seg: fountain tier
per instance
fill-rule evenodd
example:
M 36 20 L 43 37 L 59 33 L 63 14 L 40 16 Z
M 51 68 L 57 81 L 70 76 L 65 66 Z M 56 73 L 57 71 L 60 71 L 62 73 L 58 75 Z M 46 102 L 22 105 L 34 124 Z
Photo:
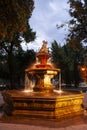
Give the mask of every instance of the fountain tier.
M 6 103 L 4 109 L 4 110 L 7 115 L 18 116 L 25 116 L 30 118 L 53 119 L 57 119 L 57 120 L 70 118 L 74 116 L 76 116 L 82 114 L 82 109 L 81 107 L 83 95 L 78 92 L 65 92 L 61 94 L 61 95 L 55 92 L 51 93 L 38 92 L 26 93 L 23 91 L 10 91 L 12 90 L 3 92 L 3 96 Z

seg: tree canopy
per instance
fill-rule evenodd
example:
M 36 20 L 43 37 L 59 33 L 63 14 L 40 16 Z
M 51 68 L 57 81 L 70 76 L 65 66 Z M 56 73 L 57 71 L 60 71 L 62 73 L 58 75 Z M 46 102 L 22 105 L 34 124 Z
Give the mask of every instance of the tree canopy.
M 7 61 L 5 65 L 7 64 L 7 68 L 6 69 L 9 75 L 10 83 L 12 89 L 14 88 L 14 84 L 15 68 L 17 68 L 15 62 L 16 61 L 15 59 L 16 53 L 20 51 L 21 46 L 21 42 L 24 40 L 29 43 L 29 42 L 34 40 L 36 35 L 36 34 L 31 28 L 29 24 L 29 18 L 31 17 L 33 9 L 34 9 L 34 1 L 32 0 L 6 0 L 2 1 L 2 0 L 0 2 L 0 50 L 1 54 L 5 56 L 6 61 Z M 2 63 L 2 59 L 0 64 L 3 68 Z M 5 71 L 1 71 L 1 68 L 0 70 L 2 74 Z M 14 65 L 15 63 L 15 67 Z
M 70 0 L 69 2 L 70 6 L 69 13 L 72 18 L 69 22 L 69 34 L 67 39 L 69 43 L 71 43 L 74 47 L 78 48 L 79 44 L 84 43 L 82 42 L 87 43 L 87 1 L 85 0 Z
M 9 38 L 10 42 L 12 40 L 15 33 L 16 32 L 25 32 L 28 25 L 28 18 L 30 18 L 33 10 L 34 8 L 34 1 L 32 0 L 3 0 L 5 1 L 1 0 L 0 1 L 0 41 L 5 39 L 8 40 Z
M 67 44 L 61 47 L 55 40 L 52 44 L 52 49 L 51 47 L 52 51 L 52 60 L 56 65 L 57 67 L 61 69 L 62 75 L 62 82 L 66 82 L 66 84 L 71 84 L 72 82 L 76 84 L 74 85 L 77 85 L 79 83 L 80 79 L 79 69 L 78 66 L 82 61 L 81 53 L 83 50 L 82 46 L 81 45 L 79 49 L 81 50 L 79 52 L 75 51 L 74 50 L 70 44 Z

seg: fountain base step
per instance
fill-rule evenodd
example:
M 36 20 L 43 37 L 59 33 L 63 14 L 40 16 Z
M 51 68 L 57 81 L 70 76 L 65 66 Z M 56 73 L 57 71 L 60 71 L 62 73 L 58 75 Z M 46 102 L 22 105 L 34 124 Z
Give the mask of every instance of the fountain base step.
M 62 114 L 55 115 L 54 112 L 50 112 L 40 111 L 41 112 L 35 111 L 21 110 L 15 110 L 12 115 L 14 116 L 18 116 L 21 117 L 19 116 L 25 117 L 34 118 L 47 119 L 55 119 L 59 120 L 69 118 L 71 118 L 75 116 L 81 115 L 83 112 L 83 111 L 74 112 L 70 113 Z
M 16 116 L 26 116 L 30 118 L 34 118 L 57 119 L 63 119 L 69 117 L 71 117 L 82 114 L 82 110 L 83 111 L 81 107 L 83 96 L 82 94 L 78 93 L 73 94 L 73 93 L 69 95 L 62 95 L 62 96 L 55 93 L 50 94 L 46 94 L 46 95 L 41 93 L 41 94 L 37 92 L 27 93 L 26 92 L 26 96 L 23 92 L 21 95 L 20 91 L 14 91 L 8 90 L 10 91 L 5 91 L 2 93 L 5 103 L 4 107 L 4 111 L 7 115 Z

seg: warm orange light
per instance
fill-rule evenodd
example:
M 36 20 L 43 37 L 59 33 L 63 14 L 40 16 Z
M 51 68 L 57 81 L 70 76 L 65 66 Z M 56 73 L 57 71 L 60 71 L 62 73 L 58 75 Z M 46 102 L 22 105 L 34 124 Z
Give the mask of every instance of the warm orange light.
M 54 92 L 61 94 L 63 92 L 60 88 L 59 90 L 54 90 Z
M 25 90 L 22 92 L 28 93 L 29 92 L 33 92 L 33 90 Z
M 44 75 L 44 85 L 46 86 L 50 86 L 51 84 L 51 80 L 50 80 L 52 77 L 52 75 Z
M 87 69 L 84 67 L 82 67 L 81 70 L 84 71 Z

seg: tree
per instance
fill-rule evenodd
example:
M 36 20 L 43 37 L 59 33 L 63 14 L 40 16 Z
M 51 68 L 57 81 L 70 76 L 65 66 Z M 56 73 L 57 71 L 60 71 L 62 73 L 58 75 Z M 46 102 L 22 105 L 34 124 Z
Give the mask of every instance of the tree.
M 10 82 L 12 90 L 13 88 L 14 90 L 14 78 L 15 68 L 14 70 L 15 66 L 13 65 L 15 65 L 14 61 L 14 57 L 21 47 L 21 44 L 20 33 L 15 33 L 14 37 L 13 38 L 12 42 L 10 42 L 8 43 L 7 41 L 1 42 L 1 48 L 2 46 L 1 50 L 3 54 L 7 57 L 7 61 L 9 73 Z M 31 35 L 28 37 L 27 36 L 27 41 L 33 41 L 35 37 L 35 35 L 36 33 L 31 30 L 33 29 L 27 28 L 27 32 L 24 34 L 23 34 L 25 37 L 24 36 L 26 42 L 26 40 L 26 35 L 30 35 L 29 34 Z
M 81 65 L 86 65 L 87 67 L 87 50 L 86 46 L 85 47 L 83 43 L 85 43 L 85 46 L 87 43 L 87 34 L 86 36 L 87 32 L 87 0 L 70 0 L 69 3 L 70 4 L 70 8 L 69 13 L 72 18 L 69 22 L 69 33 L 68 35 L 67 42 L 72 45 L 75 50 L 76 54 L 77 53 L 79 52 L 81 56 L 82 62 L 81 60 Z M 84 48 L 81 52 L 80 48 L 81 44 Z
M 61 70 L 62 76 L 62 80 L 66 82 L 68 84 L 71 82 L 70 79 L 71 74 L 69 77 L 69 74 L 70 70 L 69 72 L 71 65 L 72 67 L 72 62 L 70 62 L 70 54 L 68 57 L 68 51 L 66 50 L 68 50 L 66 46 L 64 44 L 64 47 L 62 47 L 59 45 L 58 44 L 55 40 L 52 44 L 52 61 L 56 64 L 57 68 L 60 68 Z
M 1 11 L 3 15 L 2 19 L 0 19 L 0 26 L 4 27 L 3 32 L 1 31 L 0 44 L 0 49 L 4 55 L 8 56 L 7 57 L 7 60 L 9 72 L 9 76 L 11 85 L 11 88 L 14 89 L 14 56 L 16 52 L 21 46 L 21 42 L 24 38 L 24 40 L 29 42 L 34 40 L 35 38 L 36 33 L 32 31 L 32 30 L 29 25 L 29 18 L 30 18 L 34 7 L 34 3 L 33 0 L 29 0 L 25 1 L 21 0 L 23 1 L 17 0 L 18 1 L 11 0 L 7 0 L 9 1 L 0 1 Z M 9 17 L 6 16 L 10 15 L 9 16 Z M 2 35 L 3 34 L 4 34 L 4 36 Z M 6 24 L 5 23 L 6 22 L 7 22 Z M 5 27 L 4 25 L 4 24 L 5 24 Z
M 31 17 L 33 9 L 34 9 L 34 1 L 32 0 L 3 0 L 5 1 L 1 0 L 0 1 L 0 41 L 9 40 L 7 41 L 11 42 L 13 38 L 15 33 L 18 32 L 25 32 L 27 28 L 28 19 Z
M 0 78 L 4 79 L 8 79 L 9 77 L 9 75 L 7 63 L 7 58 L 5 54 L 4 56 L 0 50 Z
M 29 67 L 35 62 L 36 58 L 36 52 L 35 54 L 34 50 L 30 50 L 24 51 L 21 46 L 20 46 L 17 51 L 14 52 L 12 56 L 13 60 L 12 61 L 13 64 L 12 65 L 13 69 L 12 67 L 12 73 L 10 74 L 14 74 L 10 76 L 12 76 L 14 90 L 16 87 L 17 89 L 23 87 L 24 87 L 23 84 L 24 83 L 25 71 L 26 68 Z M 8 62 L 7 63 L 8 59 L 7 60 L 8 56 L 6 55 L 2 55 L 4 54 L 0 52 L 0 78 L 5 80 L 8 81 L 9 81 L 10 75 L 9 76 Z M 9 88 L 12 89 L 12 88 L 9 83 Z
M 68 2 L 70 5 L 69 13 L 72 18 L 69 22 L 69 34 L 67 39 L 70 44 L 72 44 L 73 47 L 78 49 L 79 44 L 86 43 L 87 43 L 87 34 L 86 36 L 87 32 L 87 1 L 85 0 L 81 1 L 83 0 L 71 0 Z
M 33 64 L 34 64 L 34 63 L 36 60 L 36 52 L 35 54 L 34 50 L 29 50 L 25 51 L 20 47 L 16 53 L 15 52 L 14 59 L 14 86 L 17 88 L 24 87 L 24 83 L 23 85 L 25 78 L 25 69 L 29 67 Z M 21 83 L 22 80 L 22 85 Z
M 81 58 L 80 60 L 81 57 L 79 56 L 81 56 L 79 52 L 78 53 L 74 51 L 74 50 L 70 44 L 67 44 L 62 47 L 59 45 L 58 44 L 55 40 L 52 44 L 52 61 L 56 64 L 57 68 L 60 68 L 62 73 L 62 81 L 65 81 L 67 85 L 68 84 L 72 84 L 70 83 L 75 82 L 75 86 L 76 85 L 79 83 L 80 79 L 80 75 L 78 66 L 80 62 Z

